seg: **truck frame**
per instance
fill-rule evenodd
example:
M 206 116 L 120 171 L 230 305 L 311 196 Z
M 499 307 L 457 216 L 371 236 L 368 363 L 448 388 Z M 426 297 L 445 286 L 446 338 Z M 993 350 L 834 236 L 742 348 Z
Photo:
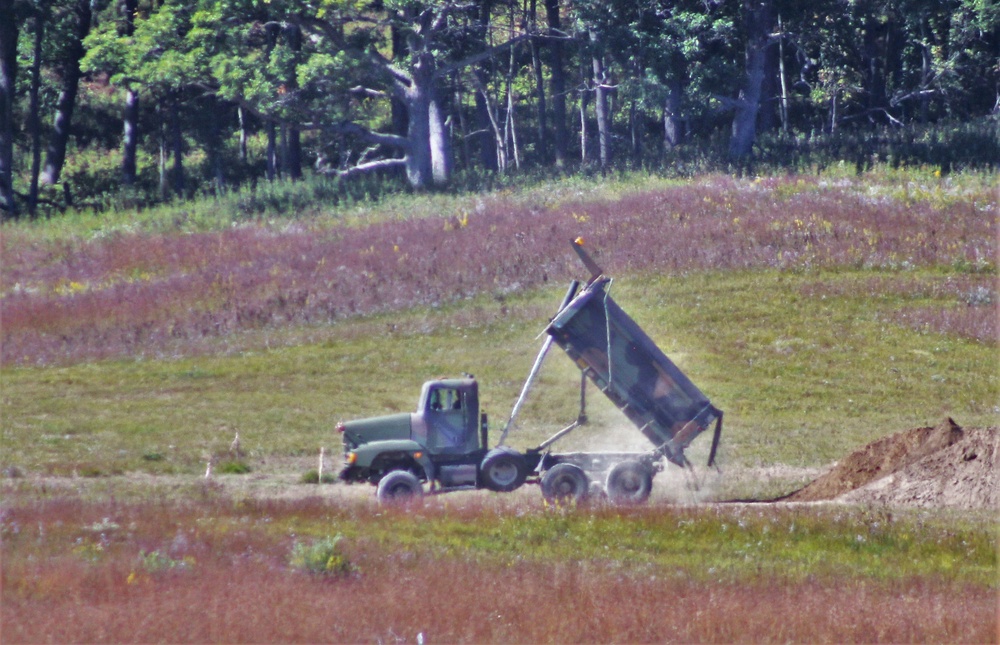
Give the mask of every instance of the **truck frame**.
M 697 436 L 714 427 L 708 465 L 714 465 L 722 430 L 723 415 L 608 294 L 611 280 L 584 249 L 579 238 L 572 246 L 592 275 L 581 290 L 579 281 L 572 282 L 558 310 L 543 332 L 547 336 L 495 446 L 490 449 L 488 416 L 480 413 L 478 383 L 472 375 L 425 382 L 415 412 L 337 423 L 336 430 L 342 435 L 345 459 L 339 478 L 347 483 L 366 482 L 375 485 L 380 502 L 405 500 L 423 494 L 425 484 L 431 494 L 474 489 L 511 492 L 526 484 L 539 484 L 546 501 L 579 503 L 598 492 L 618 503 L 640 503 L 649 498 L 654 476 L 669 463 L 690 469 L 685 450 Z M 580 409 L 577 419 L 535 447 L 521 452 L 504 445 L 552 344 L 558 345 L 581 370 Z M 586 393 L 588 382 L 606 396 L 654 446 L 647 452 L 551 452 L 552 444 L 587 422 Z

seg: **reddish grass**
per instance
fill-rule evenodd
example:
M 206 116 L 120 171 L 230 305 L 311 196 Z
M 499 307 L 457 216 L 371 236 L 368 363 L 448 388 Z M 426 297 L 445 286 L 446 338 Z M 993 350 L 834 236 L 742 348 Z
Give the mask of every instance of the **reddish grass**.
M 565 203 L 553 208 L 514 206 L 502 200 L 485 203 L 478 212 L 449 214 L 438 219 L 384 222 L 363 228 L 314 229 L 300 224 L 278 231 L 259 225 L 201 234 L 133 234 L 97 239 L 45 243 L 6 234 L 3 249 L 2 363 L 37 364 L 147 354 L 245 330 L 292 324 L 327 323 L 344 317 L 455 301 L 482 293 L 503 294 L 581 275 L 567 241 L 583 235 L 609 272 L 771 268 L 870 267 L 884 268 L 952 266 L 992 269 L 995 253 L 994 221 L 969 201 L 940 206 L 924 202 L 872 198 L 853 189 L 830 186 L 801 189 L 802 179 L 773 179 L 757 183 L 715 178 L 668 190 L 630 195 L 616 201 Z
M 843 578 L 797 582 L 765 578 L 746 583 L 694 580 L 687 573 L 619 560 L 513 560 L 506 564 L 462 555 L 438 555 L 433 548 L 388 549 L 375 539 L 354 538 L 345 551 L 359 571 L 347 577 L 327 579 L 288 569 L 288 553 L 298 531 L 376 521 L 369 505 L 333 509 L 320 500 L 240 502 L 208 495 L 182 503 L 153 500 L 144 504 L 90 503 L 53 497 L 3 511 L 2 642 L 415 642 L 419 633 L 429 642 L 991 642 L 997 635 L 996 590 L 931 579 L 888 582 Z M 155 550 L 193 563 L 183 570 L 152 571 L 141 568 L 137 553 Z M 490 509 L 473 507 L 457 513 L 472 520 Z M 107 518 L 112 518 L 118 528 L 98 530 Z
M 363 560 L 364 574 L 356 579 L 322 580 L 254 560 L 216 558 L 198 565 L 197 572 L 154 576 L 127 585 L 128 566 L 95 568 L 58 561 L 36 565 L 29 591 L 4 574 L 3 642 L 414 642 L 421 632 L 429 642 L 990 642 L 997 636 L 996 600 L 979 589 L 930 584 L 874 585 L 862 582 L 777 584 L 698 583 L 603 570 L 586 562 L 559 564 L 521 563 L 505 569 L 461 560 Z

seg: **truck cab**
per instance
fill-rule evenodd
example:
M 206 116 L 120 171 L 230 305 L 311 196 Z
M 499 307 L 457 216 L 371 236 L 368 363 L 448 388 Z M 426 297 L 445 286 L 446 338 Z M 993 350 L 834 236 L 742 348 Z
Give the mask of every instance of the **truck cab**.
M 380 485 L 387 474 L 398 472 L 410 473 L 416 482 L 436 482 L 446 488 L 475 487 L 477 480 L 477 466 L 486 452 L 486 423 L 479 411 L 478 383 L 472 375 L 461 378 L 431 380 L 423 384 L 416 411 L 339 423 L 337 429 L 343 436 L 345 463 L 339 477 L 346 482 L 367 482 Z

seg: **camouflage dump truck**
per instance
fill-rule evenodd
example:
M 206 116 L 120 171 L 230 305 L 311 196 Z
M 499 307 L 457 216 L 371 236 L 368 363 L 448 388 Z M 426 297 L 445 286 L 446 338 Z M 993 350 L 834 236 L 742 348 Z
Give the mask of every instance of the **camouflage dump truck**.
M 347 483 L 366 482 L 376 486 L 378 500 L 391 501 L 429 493 L 482 489 L 508 493 L 526 484 L 538 484 L 547 500 L 581 502 L 594 493 L 604 493 L 615 502 L 644 502 L 651 492 L 653 477 L 669 463 L 690 468 L 684 451 L 697 436 L 714 426 L 708 464 L 713 465 L 722 429 L 722 414 L 614 301 L 606 291 L 610 281 L 577 241 L 573 246 L 592 275 L 583 288 L 574 280 L 556 314 L 545 330 L 547 337 L 495 446 L 491 448 L 487 416 L 480 413 L 478 383 L 470 374 L 461 378 L 426 381 L 415 412 L 338 423 L 337 428 L 343 439 L 345 462 L 339 477 Z M 581 370 L 580 411 L 577 419 L 542 443 L 521 453 L 503 444 L 552 344 L 559 345 Z M 587 422 L 585 406 L 588 381 L 612 401 L 653 445 L 648 452 L 594 452 L 554 453 L 549 449 L 556 441 Z

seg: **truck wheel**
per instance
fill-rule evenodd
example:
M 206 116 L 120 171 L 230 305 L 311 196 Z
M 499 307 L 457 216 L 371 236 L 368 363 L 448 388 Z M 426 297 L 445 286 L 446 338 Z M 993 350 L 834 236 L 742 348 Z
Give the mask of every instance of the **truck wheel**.
M 541 480 L 541 487 L 543 495 L 549 503 L 581 503 L 586 500 L 589 492 L 589 483 L 585 472 L 579 467 L 573 464 L 563 463 L 554 466 L 546 471 Z
M 397 503 L 407 501 L 421 497 L 423 493 L 422 485 L 415 475 L 409 471 L 397 470 L 386 474 L 379 482 L 376 495 L 378 500 L 383 503 Z
M 609 473 L 606 482 L 606 489 L 609 499 L 615 503 L 622 503 L 637 504 L 645 502 L 650 495 L 652 487 L 652 471 L 638 461 L 622 461 L 615 465 Z
M 520 487 L 525 481 L 527 474 L 524 462 L 520 454 L 512 450 L 496 449 L 487 454 L 482 463 L 480 469 L 482 483 L 487 489 L 498 492 L 510 492 Z

